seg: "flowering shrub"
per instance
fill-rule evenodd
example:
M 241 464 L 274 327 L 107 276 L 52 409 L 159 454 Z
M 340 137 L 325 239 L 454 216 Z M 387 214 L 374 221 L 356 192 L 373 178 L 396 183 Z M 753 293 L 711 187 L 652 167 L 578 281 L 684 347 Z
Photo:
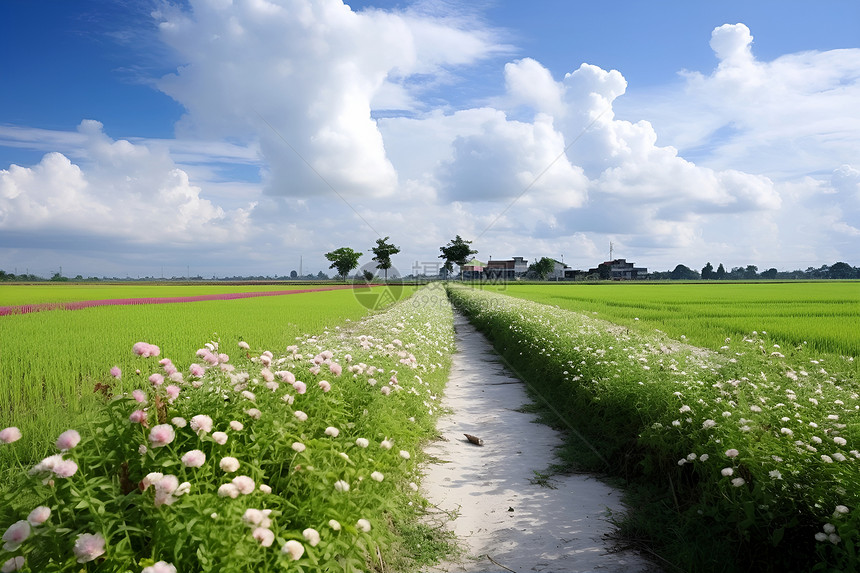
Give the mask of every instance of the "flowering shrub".
M 493 340 L 494 344 L 568 427 L 576 431 L 571 440 L 588 441 L 579 457 L 593 469 L 622 475 L 639 493 L 637 508 L 622 525 L 639 537 L 650 536 L 684 570 L 854 570 L 860 566 L 856 551 L 860 526 L 860 389 L 854 357 L 812 354 L 804 345 L 781 349 L 763 333 L 752 333 L 737 340 L 728 340 L 718 353 L 690 347 L 657 333 L 632 330 L 558 308 L 471 289 L 449 287 L 450 297 Z
M 0 561 L 3 571 L 193 572 L 198 571 L 363 571 L 396 540 L 389 524 L 391 514 L 406 515 L 416 495 L 409 484 L 416 479 L 414 458 L 421 440 L 432 432 L 453 343 L 452 313 L 441 292 L 436 304 L 415 305 L 407 301 L 360 322 L 312 336 L 301 337 L 282 354 L 253 350 L 247 343 L 228 350 L 212 340 L 196 353 L 200 362 L 183 374 L 149 342 L 134 345 L 146 386 L 112 397 L 90 425 L 63 432 L 56 441 L 57 452 L 26 470 L 2 503 L 0 526 L 4 532 Z M 0 431 L 0 447 L 21 438 L 15 427 Z M 390 378 L 390 393 L 384 393 L 370 382 L 373 376 Z

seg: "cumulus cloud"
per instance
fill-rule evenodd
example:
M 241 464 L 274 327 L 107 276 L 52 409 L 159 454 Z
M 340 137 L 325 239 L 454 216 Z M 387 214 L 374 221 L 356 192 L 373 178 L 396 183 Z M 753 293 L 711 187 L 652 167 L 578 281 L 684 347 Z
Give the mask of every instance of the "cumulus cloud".
M 160 80 L 159 87 L 188 110 L 177 131 L 193 133 L 203 136 L 257 138 L 268 166 L 265 182 L 268 193 L 309 197 L 332 188 L 355 197 L 382 197 L 394 194 L 399 179 L 386 154 L 385 144 L 371 114 L 373 103 L 400 106 L 415 105 L 410 78 L 419 75 L 439 75 L 449 67 L 469 64 L 499 50 L 488 31 L 467 28 L 455 21 L 407 12 L 353 11 L 339 0 L 308 0 L 216 2 L 193 0 L 188 11 L 169 10 L 159 13 L 161 34 L 184 64 L 174 73 Z
M 171 243 L 221 243 L 246 236 L 247 210 L 226 211 L 201 196 L 201 189 L 191 183 L 186 172 L 176 166 L 168 155 L 125 140 L 114 140 L 105 134 L 100 122 L 85 119 L 77 131 L 86 141 L 80 152 L 87 158 L 78 165 L 59 152 L 47 153 L 38 164 L 28 167 L 14 165 L 0 172 L 0 233 L 49 234 L 61 236 L 65 233 L 93 235 L 139 245 Z

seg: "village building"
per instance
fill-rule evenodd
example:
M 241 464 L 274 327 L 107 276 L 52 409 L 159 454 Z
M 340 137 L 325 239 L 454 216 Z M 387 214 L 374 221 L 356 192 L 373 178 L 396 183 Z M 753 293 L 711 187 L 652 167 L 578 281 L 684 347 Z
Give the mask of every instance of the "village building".
M 528 262 L 522 257 L 514 257 L 509 260 L 489 260 L 484 268 L 484 274 L 491 279 L 514 279 L 525 274 L 528 269 Z
M 600 270 L 600 266 L 608 266 L 610 270 L 612 280 L 633 280 L 645 278 L 648 272 L 646 267 L 635 267 L 635 263 L 628 262 L 624 259 L 616 259 L 611 261 L 607 261 L 595 268 L 589 269 L 589 274 L 599 274 Z

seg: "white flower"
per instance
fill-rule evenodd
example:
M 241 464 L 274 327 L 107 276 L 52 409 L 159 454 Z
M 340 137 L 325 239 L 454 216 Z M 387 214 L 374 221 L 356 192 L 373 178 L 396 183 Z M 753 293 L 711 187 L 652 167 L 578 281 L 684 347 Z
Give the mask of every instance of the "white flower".
M 844 438 L 837 436 L 833 438 L 833 440 L 837 445 L 844 446 L 848 443 L 847 442 Z
M 337 521 L 333 519 L 329 520 L 328 524 L 331 529 L 335 531 L 340 531 L 341 529 L 341 524 Z
M 838 514 L 845 514 L 849 513 L 849 510 L 847 506 L 843 505 L 837 505 L 835 508 L 835 513 Z
M 175 417 L 171 419 L 171 423 L 178 428 L 182 428 L 186 427 L 187 423 L 188 422 L 184 419 L 186 418 L 179 417 Z
M 25 557 L 21 556 L 17 556 L 9 559 L 0 567 L 0 572 L 5 573 L 10 573 L 21 570 L 24 566 L 25 562 Z
M 316 530 L 312 528 L 306 528 L 302 533 L 305 540 L 314 548 L 320 541 L 320 533 Z
M 238 460 L 234 457 L 227 456 L 221 459 L 219 466 L 224 472 L 231 473 L 237 471 L 240 465 Z
M 259 489 L 262 493 L 266 494 L 270 494 L 272 492 L 272 488 L 268 485 L 264 484 L 259 484 Z
M 404 450 L 400 450 L 399 454 L 401 458 L 406 459 L 410 459 L 410 457 L 411 457 L 409 452 Z
M 716 422 L 712 419 L 708 419 L 703 422 L 703 429 L 708 429 L 712 428 L 716 426 Z
M 299 421 L 303 422 L 307 420 L 308 416 L 305 412 L 298 410 L 294 412 L 294 415 Z
M 270 547 L 273 543 L 275 538 L 274 534 L 269 528 L 259 527 L 254 530 L 252 534 L 253 538 L 259 542 L 262 547 Z
M 224 445 L 228 440 L 228 435 L 224 432 L 218 431 L 213 433 L 212 432 L 212 437 L 215 442 L 220 445 Z
M 738 477 L 733 479 L 732 478 L 731 482 L 734 487 L 738 487 L 742 486 L 746 483 L 744 479 L 742 477 Z
M 369 446 L 369 442 L 367 439 L 363 438 L 357 438 L 355 442 L 357 446 L 362 448 L 366 448 Z
M 738 456 L 740 452 L 736 449 L 733 448 L 726 451 L 725 454 L 727 457 L 734 458 Z
M 241 422 L 237 421 L 231 421 L 229 425 L 231 429 L 235 431 L 239 431 L 243 430 L 244 426 Z
M 823 527 L 824 532 L 828 534 L 834 533 L 836 529 L 834 525 L 830 523 L 826 523 Z
M 332 437 L 337 437 L 339 434 L 339 430 L 334 427 L 330 426 L 325 429 L 325 434 Z
M 294 442 L 291 447 L 295 451 L 299 453 L 303 452 L 306 448 L 305 444 L 304 444 L 300 442 Z
M 824 542 L 828 539 L 827 534 L 826 534 L 822 532 L 817 532 L 815 535 L 815 539 L 820 542 Z
M 721 471 L 722 476 L 727 477 L 733 475 L 734 471 L 734 468 L 730 468 L 726 467 L 728 468 L 723 468 Z
M 374 480 L 378 482 L 382 482 L 384 478 L 383 474 L 377 471 L 373 471 L 375 472 L 372 472 L 370 477 Z
M 386 450 L 390 450 L 393 444 L 388 439 L 384 440 L 380 443 L 380 447 L 381 447 Z
M 365 532 L 365 533 L 370 531 L 371 529 L 371 525 L 369 521 L 365 519 L 359 519 L 356 524 L 356 526 L 360 531 Z
M 782 434 L 790 436 L 793 435 L 793 431 L 791 429 L 783 427 L 783 428 L 779 429 Z
M 826 455 L 822 455 L 821 458 L 825 463 L 833 463 L 833 459 L 830 456 Z
M 205 453 L 200 450 L 195 450 L 187 451 L 181 458 L 182 464 L 186 467 L 201 467 L 205 462 L 206 458 Z
M 335 482 L 334 486 L 337 492 L 345 492 L 349 491 L 350 487 L 348 483 L 343 480 L 339 480 Z
M 252 408 L 246 411 L 246 413 L 248 416 L 255 420 L 259 420 L 261 418 L 262 414 L 262 413 L 259 409 L 255 408 Z
M 292 560 L 299 560 L 305 552 L 303 545 L 299 541 L 293 540 L 288 540 L 282 548 L 282 553 L 289 555 Z
M 410 488 L 411 489 L 414 491 L 418 491 L 418 486 L 415 482 L 411 482 L 408 484 Z
M 701 454 L 703 455 L 699 456 L 699 460 L 703 462 L 707 461 L 709 459 L 709 455 L 707 454 Z

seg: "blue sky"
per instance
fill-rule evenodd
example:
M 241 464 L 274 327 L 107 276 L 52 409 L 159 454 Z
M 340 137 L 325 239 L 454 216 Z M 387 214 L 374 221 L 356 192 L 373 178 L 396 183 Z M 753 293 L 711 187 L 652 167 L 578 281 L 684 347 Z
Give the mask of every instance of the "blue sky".
M 28 268 L 46 277 L 63 265 L 64 274 L 132 275 L 184 274 L 189 265 L 201 275 L 288 274 L 302 258 L 304 271 L 327 268 L 322 253 L 343 245 L 366 251 L 378 236 L 389 236 L 404 249 L 394 264 L 404 273 L 437 259 L 438 247 L 456 234 L 473 239 L 480 258 L 561 256 L 574 267 L 592 267 L 605 258 L 611 240 L 616 254 L 653 269 L 718 263 L 792 269 L 843 261 L 860 266 L 860 138 L 860 4 L 843 0 L 816 5 L 799 2 L 475 2 L 354 2 L 348 7 L 332 0 L 196 0 L 186 3 L 35 0 L 7 3 L 0 31 L 0 269 Z

